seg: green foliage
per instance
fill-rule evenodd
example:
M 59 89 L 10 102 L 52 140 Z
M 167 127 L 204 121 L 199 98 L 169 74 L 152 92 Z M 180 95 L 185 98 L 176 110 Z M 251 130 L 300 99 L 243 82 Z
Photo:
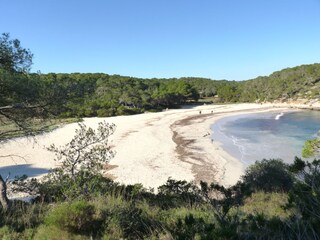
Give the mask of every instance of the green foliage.
M 72 178 L 68 175 L 60 175 L 61 173 L 55 176 L 51 175 L 39 186 L 38 190 L 38 194 L 40 194 L 39 200 L 42 201 L 49 202 L 69 200 L 70 201 L 78 199 L 90 199 L 94 197 L 102 195 L 109 191 L 113 190 L 117 186 L 109 179 L 104 177 L 100 174 L 93 174 L 86 171 L 79 171 Z
M 60 229 L 68 231 L 74 233 L 87 234 L 91 235 L 98 230 L 101 223 L 101 220 L 94 215 L 95 211 L 94 206 L 85 201 L 81 200 L 83 201 L 78 201 L 70 203 L 63 203 L 57 206 L 51 210 L 45 219 L 45 223 L 48 225 L 54 226 Z
M 265 159 L 252 165 L 248 167 L 246 171 L 244 176 L 242 176 L 243 183 L 246 194 L 250 194 L 250 193 L 259 191 L 272 192 L 288 192 L 291 188 L 293 184 L 293 178 L 288 170 L 288 166 L 281 160 L 277 159 L 273 159 L 267 160 Z
M 103 192 L 103 189 L 109 186 L 110 181 L 102 177 L 102 172 L 104 165 L 115 155 L 108 145 L 108 138 L 115 132 L 115 125 L 104 122 L 99 122 L 97 130 L 88 128 L 83 124 L 79 124 L 80 128 L 76 130 L 76 134 L 72 140 L 63 147 L 50 146 L 49 150 L 50 150 L 56 153 L 57 161 L 60 161 L 61 166 L 51 171 L 46 177 L 43 183 L 38 190 L 42 196 L 53 196 L 57 199 L 71 199 L 88 198 L 96 193 Z
M 239 87 L 241 94 L 240 101 L 251 102 L 257 100 L 262 102 L 265 101 L 284 100 L 301 98 L 312 99 L 319 97 L 320 83 L 320 64 L 313 64 L 309 65 L 302 65 L 297 67 L 284 69 L 280 71 L 272 73 L 269 77 L 260 77 L 250 80 L 239 83 Z
M 228 102 L 246 102 L 283 100 L 301 97 L 312 99 L 320 97 L 320 64 L 298 66 L 291 69 L 287 69 L 274 73 L 267 77 L 259 77 L 253 80 L 237 82 L 223 80 L 219 81 L 201 78 L 159 79 L 144 79 L 115 75 L 111 75 L 98 73 L 94 74 L 82 74 L 78 73 L 66 74 L 26 74 L 13 73 L 0 68 L 0 90 L 0 106 L 25 102 L 38 104 L 45 107 L 46 112 L 61 117 L 91 117 L 95 116 L 104 117 L 142 113 L 146 111 L 157 111 L 167 108 L 177 107 L 183 104 L 197 101 L 201 97 L 215 97 L 213 101 Z
M 193 207 L 197 205 L 202 202 L 202 198 L 199 194 L 200 191 L 198 187 L 195 185 L 186 181 L 177 181 L 169 178 L 166 183 L 158 188 L 158 193 L 157 200 L 158 200 L 161 207 L 165 209 L 170 208 L 186 206 Z
M 70 201 L 75 200 L 87 199 L 104 194 L 108 191 L 118 186 L 102 175 L 105 164 L 115 155 L 108 145 L 108 137 L 115 131 L 115 126 L 102 121 L 96 130 L 89 128 L 82 124 L 79 124 L 80 128 L 76 130 L 76 134 L 70 142 L 64 146 L 56 148 L 53 144 L 49 149 L 56 153 L 57 159 L 61 166 L 50 171 L 40 182 L 36 179 L 26 179 L 26 175 L 12 181 L 12 190 L 26 192 L 32 195 L 40 195 L 36 198 L 41 202 L 63 201 L 66 200 Z
M 268 218 L 263 214 L 256 214 L 254 215 L 248 215 L 245 220 L 241 223 L 241 227 L 239 227 L 239 231 L 238 235 L 240 239 L 297 239 L 292 232 L 288 229 L 286 225 L 287 223 L 276 217 Z
M 34 231 L 33 229 L 27 229 L 22 232 L 17 232 L 11 229 L 7 226 L 3 227 L 0 227 L 0 239 L 3 240 L 28 240 L 33 239 Z
M 298 158 L 296 158 L 294 164 L 290 165 L 290 170 L 295 174 L 296 178 L 296 182 L 289 194 L 289 207 L 294 207 L 298 209 L 304 219 L 309 221 L 319 226 L 320 222 L 320 166 L 320 160 L 315 160 L 311 162 L 305 162 Z
M 36 205 L 26 203 L 21 201 L 14 201 L 11 208 L 8 211 L 4 212 L 0 208 L 0 239 L 7 237 L 7 239 L 30 239 L 33 234 L 36 227 L 44 221 L 44 217 L 48 209 L 47 205 L 39 204 L 34 204 Z
M 238 93 L 237 84 L 236 82 L 227 82 L 227 83 L 219 88 L 217 93 L 219 97 L 222 102 L 238 102 L 240 94 Z
M 54 96 L 60 103 L 58 108 L 53 106 L 52 111 L 64 117 L 84 117 L 97 116 L 104 117 L 118 115 L 134 114 L 146 111 L 158 110 L 175 107 L 192 101 L 196 101 L 200 98 L 216 96 L 220 102 L 247 102 L 283 100 L 301 98 L 313 99 L 319 97 L 320 87 L 320 64 L 314 64 L 312 65 L 305 65 L 276 72 L 267 77 L 259 77 L 252 80 L 236 82 L 223 80 L 219 81 L 209 79 L 199 78 L 161 79 L 142 79 L 117 75 L 97 74 L 81 74 L 77 73 L 69 74 L 42 74 L 38 82 L 45 83 L 48 87 L 48 96 Z
M 45 82 L 51 88 L 51 95 L 56 96 L 60 95 L 61 97 L 57 97 L 61 104 L 59 109 L 56 108 L 52 110 L 64 117 L 84 117 L 97 116 L 104 117 L 118 115 L 124 115 L 141 113 L 145 111 L 154 110 L 159 110 L 169 107 L 175 107 L 190 101 L 196 101 L 199 97 L 197 90 L 185 80 L 173 79 L 144 79 L 134 78 L 116 75 L 98 74 L 83 74 L 76 73 L 72 74 L 53 74 L 41 75 L 41 82 Z
M 222 102 L 259 102 L 280 100 L 283 101 L 290 99 L 294 100 L 298 98 L 315 99 L 320 97 L 320 64 L 311 64 L 309 65 L 302 65 L 297 67 L 284 69 L 273 73 L 270 76 L 260 77 L 250 80 L 237 82 L 233 81 L 224 81 L 226 80 L 216 81 L 207 79 L 191 78 L 184 78 L 189 82 L 197 89 L 201 97 L 219 96 L 219 100 Z
M 320 139 L 313 139 L 311 140 L 307 140 L 304 144 L 302 151 L 302 157 L 307 158 L 314 156 L 317 154 L 319 154 L 320 148 Z
M 199 208 L 192 208 L 181 207 L 177 208 L 174 208 L 163 211 L 159 213 L 160 220 L 161 222 L 174 239 L 212 239 L 213 234 L 215 229 L 215 225 L 212 221 L 212 217 L 211 209 L 208 208 L 207 210 Z
M 123 234 L 123 237 L 127 239 L 142 239 L 147 236 L 151 236 L 154 230 L 155 231 L 158 227 L 158 222 L 153 219 L 149 216 L 144 213 L 141 209 L 133 206 L 131 206 L 127 209 L 121 209 L 119 213 L 118 214 L 118 219 L 119 225 L 122 230 Z
M 111 182 L 105 185 L 102 177 L 96 179 L 99 194 L 89 193 L 87 199 L 56 202 L 52 203 L 48 206 L 42 203 L 26 204 L 15 204 L 11 213 L 0 212 L 0 236 L 9 239 L 86 239 L 90 238 L 99 239 L 280 239 L 318 239 L 320 235 L 319 229 L 320 217 L 319 191 L 320 181 L 320 159 L 309 163 L 297 158 L 294 164 L 288 166 L 277 160 L 257 162 L 253 168 L 249 168 L 245 176 L 253 175 L 258 177 L 254 179 L 250 178 L 231 187 L 227 188 L 214 184 L 201 183 L 199 187 L 192 183 L 169 179 L 167 183 L 159 188 L 159 193 L 155 194 L 146 190 L 140 185 L 122 186 Z M 283 183 L 283 179 L 278 177 L 278 173 L 287 174 L 290 169 L 290 186 Z M 270 188 L 269 184 L 265 182 L 266 176 L 274 177 L 275 188 Z M 248 192 L 246 186 L 262 191 L 252 193 L 250 197 L 245 196 Z M 275 167 L 283 169 L 275 173 Z M 289 193 L 281 192 L 284 188 Z
M 32 239 L 37 240 L 87 240 L 89 236 L 85 235 L 85 236 L 66 231 L 54 226 L 41 225 L 38 228 Z
M 173 236 L 175 236 L 175 239 L 181 240 L 188 239 L 211 239 L 213 238 L 215 226 L 211 223 L 207 223 L 201 218 L 196 218 L 191 214 L 186 215 L 183 219 L 178 219 L 178 220 L 173 226 L 169 226 Z
M 57 154 L 56 155 L 56 161 L 60 161 L 62 165 L 57 170 L 58 175 L 68 175 L 74 177 L 77 172 L 81 171 L 85 171 L 92 174 L 99 173 L 102 169 L 105 164 L 115 155 L 108 145 L 108 138 L 114 133 L 115 129 L 115 125 L 104 122 L 99 122 L 97 130 L 91 128 L 87 128 L 83 123 L 79 123 L 79 129 L 76 129 L 74 138 L 65 146 L 59 147 L 54 146 L 56 145 L 52 145 L 47 149 Z
M 0 38 L 0 68 L 13 72 L 27 72 L 29 71 L 32 64 L 32 60 L 33 56 L 29 49 L 22 48 L 18 39 L 10 39 L 10 34 L 8 33 L 3 33 L 1 37 Z
M 251 214 L 252 215 L 261 215 L 263 214 L 266 219 L 270 219 L 274 217 L 278 217 L 281 219 L 285 219 L 294 214 L 294 212 L 289 210 L 285 209 L 285 206 L 288 202 L 288 194 L 286 193 L 271 192 L 271 193 L 260 192 L 256 192 L 249 197 L 245 198 L 243 205 L 239 210 L 242 211 L 247 215 Z
M 242 194 L 240 184 L 237 184 L 231 187 L 227 188 L 214 183 L 210 185 L 204 182 L 201 182 L 201 195 L 211 207 L 211 210 L 213 214 L 217 228 L 215 232 L 215 238 L 228 239 L 236 237 L 237 228 L 240 223 L 240 218 L 238 214 L 234 214 L 234 212 L 238 212 L 238 208 L 242 202 Z

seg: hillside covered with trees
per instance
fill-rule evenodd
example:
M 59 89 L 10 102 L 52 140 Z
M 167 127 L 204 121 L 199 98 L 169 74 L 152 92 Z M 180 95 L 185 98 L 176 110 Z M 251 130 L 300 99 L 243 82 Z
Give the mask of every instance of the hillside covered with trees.
M 291 68 L 287 68 L 280 71 L 275 72 L 268 76 L 261 76 L 254 79 L 241 81 L 229 81 L 223 80 L 219 81 L 207 79 L 189 78 L 185 78 L 199 93 L 201 97 L 207 97 L 218 96 L 218 102 L 266 102 L 295 100 L 299 98 L 308 100 L 313 99 L 320 99 L 320 64 L 318 64 L 303 65 Z
M 59 108 L 50 108 L 54 114 L 63 117 L 84 117 L 97 116 L 101 117 L 141 113 L 147 111 L 157 111 L 167 108 L 176 108 L 183 104 L 196 102 L 200 98 L 213 98 L 215 102 L 223 103 L 234 102 L 266 102 L 293 100 L 300 98 L 307 99 L 320 99 L 320 64 L 311 64 L 282 70 L 274 73 L 267 77 L 260 77 L 246 81 L 221 81 L 199 78 L 159 79 L 144 79 L 99 73 L 45 74 L 33 74 L 11 73 L 4 69 L 0 69 L 0 77 L 3 83 L 0 99 L 3 107 L 11 102 L 20 102 L 15 97 L 23 95 L 29 101 L 36 99 L 43 102 L 54 102 L 59 103 Z

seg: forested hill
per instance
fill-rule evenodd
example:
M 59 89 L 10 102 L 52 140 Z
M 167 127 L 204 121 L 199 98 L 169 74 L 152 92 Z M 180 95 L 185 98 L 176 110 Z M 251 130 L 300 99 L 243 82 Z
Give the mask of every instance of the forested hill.
M 49 73 L 51 74 L 34 74 L 28 75 L 28 81 L 24 81 L 30 86 L 30 82 L 36 82 L 40 83 L 37 87 L 41 93 L 37 94 L 48 102 L 46 98 L 50 97 L 52 101 L 59 101 L 59 106 L 55 105 L 56 109 L 51 109 L 57 115 L 65 117 L 83 117 L 98 116 L 102 117 L 140 113 L 147 111 L 158 111 L 170 107 L 177 107 L 188 102 L 196 102 L 199 98 L 198 91 L 189 83 L 181 79 L 144 79 L 115 75 L 111 75 L 99 73 L 83 73 L 61 74 Z
M 215 81 L 206 79 L 188 78 L 186 80 L 197 89 L 202 97 L 219 96 L 219 101 L 224 102 L 262 102 L 285 101 L 290 99 L 294 100 L 299 98 L 310 99 L 315 99 L 320 98 L 320 64 L 311 64 L 309 65 L 303 65 L 292 68 L 287 68 L 273 73 L 269 76 L 261 76 L 251 80 L 243 81 Z
M 42 78 L 53 82 L 57 81 L 64 85 L 64 90 L 73 100 L 68 102 L 65 106 L 66 114 L 72 115 L 89 116 L 110 116 L 114 115 L 138 113 L 146 111 L 158 110 L 169 107 L 176 107 L 181 104 L 203 98 L 217 96 L 216 101 L 223 102 L 259 102 L 280 100 L 285 101 L 289 99 L 305 98 L 310 99 L 320 98 L 320 64 L 309 64 L 285 69 L 273 73 L 269 76 L 259 77 L 251 80 L 243 81 L 211 80 L 212 79 L 191 77 L 187 78 L 171 79 L 144 79 L 117 75 L 99 74 L 52 74 L 42 75 Z
M 200 98 L 215 97 L 210 99 L 219 102 L 259 102 L 302 98 L 313 99 L 320 98 L 320 63 L 289 68 L 276 72 L 266 77 L 258 77 L 252 80 L 242 81 L 213 80 L 209 79 L 192 77 L 188 78 L 156 79 L 146 79 L 98 73 L 82 73 L 62 74 L 58 73 L 42 74 L 36 74 L 10 73 L 0 68 L 0 79 L 3 84 L 0 96 L 0 102 L 2 106 L 23 102 L 31 103 L 36 101 L 49 102 L 56 102 L 50 110 L 63 117 L 74 117 L 109 116 L 140 113 L 147 111 L 157 111 L 167 108 L 173 108 L 186 103 L 195 102 Z

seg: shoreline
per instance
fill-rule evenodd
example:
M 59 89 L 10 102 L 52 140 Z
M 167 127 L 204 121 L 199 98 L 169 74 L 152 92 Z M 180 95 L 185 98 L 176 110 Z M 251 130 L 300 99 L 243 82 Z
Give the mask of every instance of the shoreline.
M 150 113 L 128 116 L 121 116 L 105 118 L 85 118 L 83 124 L 95 128 L 101 120 L 116 124 L 117 128 L 115 134 L 109 138 L 109 144 L 116 152 L 116 156 L 109 162 L 107 175 L 112 177 L 118 182 L 126 184 L 142 183 L 144 187 L 155 189 L 166 182 L 170 177 L 173 179 L 199 182 L 201 180 L 210 182 L 214 181 L 223 185 L 228 186 L 235 184 L 243 173 L 244 169 L 243 164 L 238 160 L 229 155 L 223 150 L 218 142 L 212 142 L 210 137 L 212 133 L 210 127 L 216 120 L 229 116 L 250 113 L 269 111 L 281 111 L 281 109 L 268 104 L 230 104 L 226 105 L 203 105 L 188 109 L 169 110 L 157 113 Z M 14 170 L 35 177 L 45 174 L 50 168 L 54 168 L 57 164 L 54 160 L 54 154 L 46 150 L 44 146 L 48 147 L 53 143 L 58 146 L 63 145 L 71 140 L 77 127 L 77 123 L 72 123 L 48 133 L 38 136 L 33 139 L 20 138 L 1 144 L 0 155 L 21 155 L 24 159 L 14 156 L 3 158 L 0 164 L 0 174 Z M 282 109 L 289 109 L 287 106 Z
M 232 156 L 222 148 L 222 144 L 218 141 L 212 141 L 211 137 L 213 133 L 211 127 L 213 125 L 218 121 L 224 118 L 234 116 L 265 112 L 294 111 L 296 110 L 285 108 L 275 108 L 268 106 L 264 107 L 253 109 L 242 109 L 234 112 L 230 111 L 218 111 L 211 114 L 207 114 L 204 116 L 193 116 L 176 122 L 176 125 L 179 125 L 180 132 L 189 125 L 195 122 L 198 124 L 199 128 L 185 130 L 180 136 L 180 145 L 177 147 L 184 150 L 184 156 L 181 157 L 183 162 L 183 160 L 192 164 L 192 168 L 195 175 L 195 181 L 197 182 L 201 181 L 214 182 L 227 186 L 234 185 L 240 178 L 243 174 L 246 166 L 238 159 Z M 201 131 L 205 133 L 202 137 L 192 138 L 191 135 Z M 179 135 L 176 132 L 175 135 Z

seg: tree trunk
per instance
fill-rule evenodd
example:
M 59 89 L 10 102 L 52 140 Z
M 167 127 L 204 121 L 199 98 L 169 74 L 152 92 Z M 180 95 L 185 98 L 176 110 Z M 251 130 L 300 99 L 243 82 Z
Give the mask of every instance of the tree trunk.
M 0 174 L 0 202 L 5 212 L 6 211 L 7 211 L 10 205 L 10 202 L 7 196 L 7 187 L 6 183 Z

